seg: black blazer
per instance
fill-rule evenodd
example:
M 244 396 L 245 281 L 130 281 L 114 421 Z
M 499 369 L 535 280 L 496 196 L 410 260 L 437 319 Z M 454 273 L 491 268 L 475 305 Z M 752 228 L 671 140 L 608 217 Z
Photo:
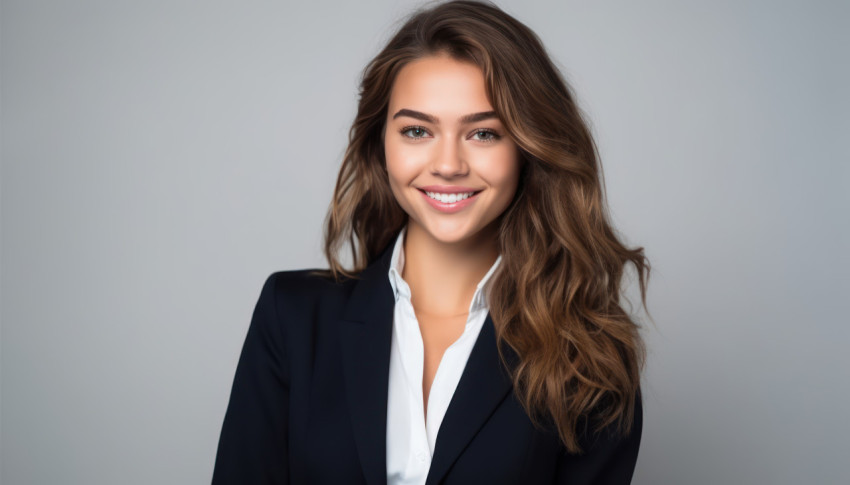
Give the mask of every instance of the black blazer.
M 388 276 L 393 243 L 356 279 L 338 283 L 307 275 L 307 270 L 277 272 L 268 278 L 259 297 L 235 373 L 229 404 L 224 418 L 212 480 L 213 484 L 386 484 L 386 421 L 389 365 L 394 299 Z M 605 484 L 629 484 L 635 466 L 642 428 L 641 398 L 638 394 L 633 431 L 626 439 L 617 439 L 610 429 L 596 436 L 583 435 L 580 441 L 585 453 L 579 456 L 566 453 L 554 430 L 535 428 L 512 391 L 512 385 L 498 357 L 493 322 L 488 314 L 440 427 L 426 484 Z

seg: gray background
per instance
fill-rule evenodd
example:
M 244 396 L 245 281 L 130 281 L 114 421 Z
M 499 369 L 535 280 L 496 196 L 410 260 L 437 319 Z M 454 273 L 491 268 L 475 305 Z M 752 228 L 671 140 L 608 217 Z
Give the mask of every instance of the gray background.
M 321 228 L 355 109 L 358 74 L 416 2 L 320 2 L 22 1 L 2 2 L 2 288 L 2 484 L 207 484 L 237 358 L 262 281 L 274 270 L 326 266 L 320 252 Z M 850 187 L 848 137 L 850 126 L 849 2 L 705 1 L 500 1 L 500 5 L 537 32 L 577 92 L 600 144 L 613 220 L 629 244 L 644 246 L 654 266 L 648 301 L 655 325 L 641 314 L 650 351 L 645 377 L 645 428 L 634 484 L 849 484 L 850 388 L 847 312 Z

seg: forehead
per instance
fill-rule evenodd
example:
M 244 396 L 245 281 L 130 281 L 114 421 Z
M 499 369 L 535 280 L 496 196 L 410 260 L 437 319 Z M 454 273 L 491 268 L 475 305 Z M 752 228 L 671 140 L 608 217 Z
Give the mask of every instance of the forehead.
M 391 112 L 401 108 L 409 108 L 437 115 L 441 120 L 447 115 L 451 119 L 471 112 L 492 110 L 492 106 L 487 96 L 484 75 L 479 67 L 471 63 L 457 60 L 445 55 L 434 55 L 411 61 L 400 70 L 393 84 L 389 102 Z

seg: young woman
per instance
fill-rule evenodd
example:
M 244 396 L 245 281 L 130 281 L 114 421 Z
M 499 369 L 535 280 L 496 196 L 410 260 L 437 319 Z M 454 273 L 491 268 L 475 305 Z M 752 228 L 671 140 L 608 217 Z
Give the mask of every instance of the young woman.
M 415 12 L 364 71 L 358 110 L 328 216 L 325 238 L 330 270 L 281 271 L 270 276 L 261 292 L 239 361 L 219 443 L 213 483 L 429 484 L 629 484 L 638 452 L 643 418 L 639 388 L 644 351 L 638 328 L 619 304 L 621 276 L 629 261 L 637 268 L 644 306 L 649 267 L 641 248 L 629 249 L 618 240 L 606 214 L 600 168 L 594 142 L 569 89 L 532 31 L 491 3 L 455 0 Z M 344 243 L 350 244 L 354 267 L 346 270 L 337 258 Z

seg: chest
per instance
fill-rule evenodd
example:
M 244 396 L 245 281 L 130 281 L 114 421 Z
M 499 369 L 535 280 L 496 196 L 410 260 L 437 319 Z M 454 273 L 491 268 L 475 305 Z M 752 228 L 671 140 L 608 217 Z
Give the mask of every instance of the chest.
M 409 428 L 399 433 L 399 424 L 381 412 L 365 434 L 354 435 L 362 421 L 350 394 L 346 395 L 345 370 L 330 361 L 335 359 L 329 355 L 319 361 L 308 392 L 304 393 L 301 386 L 292 389 L 292 406 L 289 417 L 292 431 L 289 443 L 292 463 L 296 463 L 292 483 L 356 483 L 374 485 L 364 477 L 364 466 L 367 470 L 377 459 L 382 461 L 377 467 L 385 477 L 400 469 L 393 454 L 406 456 L 408 460 L 420 460 L 419 449 L 413 447 L 404 436 L 417 432 Z M 552 483 L 557 449 L 553 441 L 535 430 L 516 398 L 510 393 L 499 401 L 487 401 L 488 406 L 470 397 L 461 387 L 455 394 L 464 399 L 456 399 L 453 405 L 463 416 L 462 421 L 452 420 L 446 429 L 456 430 L 468 425 L 476 429 L 461 440 L 464 444 L 454 448 L 445 438 L 436 446 L 429 468 L 439 466 L 448 476 L 439 483 L 452 484 L 486 483 L 496 485 L 507 485 L 519 483 Z M 480 388 L 481 379 L 468 382 L 476 388 L 474 397 L 482 399 L 489 394 Z M 441 466 L 437 453 L 448 454 L 451 465 Z M 380 411 L 380 407 L 370 405 L 363 408 L 369 413 Z M 363 458 L 364 446 L 374 452 L 368 458 Z M 486 418 L 477 421 L 474 416 L 479 409 Z M 535 480 L 533 475 L 543 475 L 543 479 Z M 329 457 L 333 457 L 333 466 L 328 466 Z M 381 396 L 379 402 L 387 402 L 386 396 Z M 363 392 L 367 396 L 370 400 L 374 394 Z
M 467 314 L 451 317 L 431 316 L 418 311 L 416 317 L 422 339 L 424 359 L 423 366 L 423 395 L 426 401 L 428 394 L 445 351 L 462 335 L 467 321 Z
M 288 335 L 292 375 L 287 412 L 290 432 L 287 445 L 293 483 L 383 483 L 388 473 L 388 434 L 404 428 L 394 423 L 388 404 L 391 362 L 392 321 L 388 318 L 382 322 L 332 322 L 328 325 L 292 326 Z M 447 435 L 438 441 L 430 466 L 441 483 L 487 483 L 498 484 L 523 483 L 551 483 L 557 449 L 546 436 L 537 432 L 501 375 L 491 323 L 487 322 L 479 332 L 472 332 L 481 345 L 464 361 L 467 378 L 458 384 L 441 425 Z M 423 321 L 422 332 L 424 354 L 442 353 L 463 334 L 463 323 L 436 327 Z M 520 479 L 538 471 L 546 475 L 541 481 Z M 333 466 L 328 466 L 328 457 L 333 457 Z M 406 456 L 415 458 L 415 450 Z M 451 348 L 444 358 L 453 355 Z M 458 344 L 467 342 L 462 337 Z

